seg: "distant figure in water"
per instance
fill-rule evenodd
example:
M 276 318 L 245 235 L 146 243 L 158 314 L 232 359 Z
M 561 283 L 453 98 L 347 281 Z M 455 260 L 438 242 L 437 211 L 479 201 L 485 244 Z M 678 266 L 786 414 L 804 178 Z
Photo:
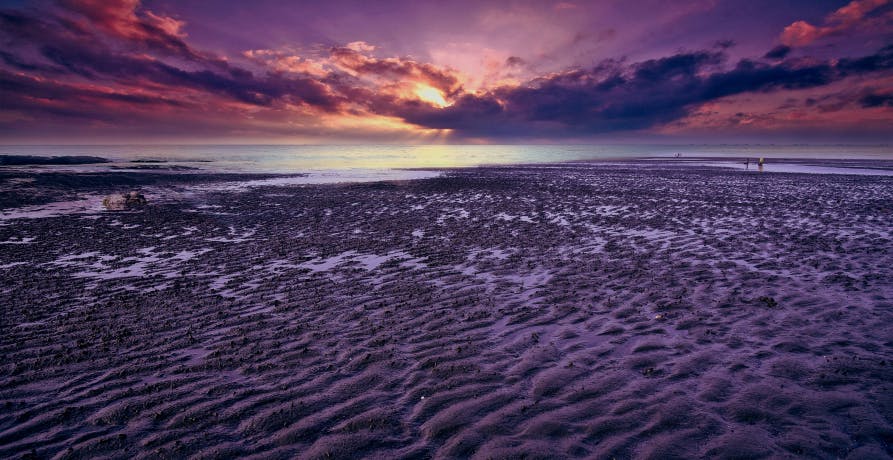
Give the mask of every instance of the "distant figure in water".
M 749 170 L 749 158 L 746 158 L 745 162 L 746 170 Z
M 762 157 L 760 157 L 758 163 L 760 173 L 761 172 L 763 172 L 764 162 L 764 158 Z
M 675 153 L 675 158 L 679 158 L 681 157 L 681 153 Z

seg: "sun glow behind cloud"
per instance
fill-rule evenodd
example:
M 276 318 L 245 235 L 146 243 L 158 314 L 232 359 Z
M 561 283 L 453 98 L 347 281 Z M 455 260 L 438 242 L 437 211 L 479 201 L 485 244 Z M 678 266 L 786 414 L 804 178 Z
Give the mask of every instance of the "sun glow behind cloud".
M 418 84 L 415 90 L 415 95 L 421 100 L 432 104 L 437 107 L 442 108 L 450 105 L 444 98 L 441 92 L 434 88 L 426 85 Z
M 310 142 L 464 142 L 567 141 L 632 135 L 722 137 L 750 131 L 765 135 L 806 137 L 831 132 L 830 125 L 841 138 L 887 140 L 893 112 L 893 47 L 888 46 L 893 0 L 852 0 L 844 8 L 798 7 L 798 14 L 756 37 L 727 30 L 679 36 L 669 52 L 663 46 L 641 49 L 634 30 L 617 26 L 633 14 L 638 18 L 641 7 L 595 6 L 586 2 L 520 5 L 507 9 L 480 1 L 456 16 L 435 3 L 419 2 L 419 11 L 438 14 L 437 24 L 398 14 L 395 7 L 382 21 L 353 23 L 343 17 L 326 27 L 330 40 L 281 29 L 282 36 L 217 42 L 220 36 L 201 27 L 206 21 L 229 20 L 208 10 L 184 4 L 176 7 L 130 0 L 91 2 L 50 0 L 39 9 L 0 7 L 0 36 L 8 45 L 0 58 L 0 134 L 7 142 L 75 138 L 208 139 L 292 139 Z M 705 0 L 709 7 L 691 12 L 687 20 L 708 22 L 730 8 Z M 401 29 L 395 38 L 389 18 L 398 23 L 425 27 Z M 248 22 L 239 26 L 266 31 L 272 25 Z M 458 40 L 454 28 L 460 25 L 471 29 Z M 307 14 L 330 17 L 326 11 L 309 9 Z M 675 16 L 656 18 L 667 23 L 683 20 Z M 613 20 L 588 22 L 607 13 Z

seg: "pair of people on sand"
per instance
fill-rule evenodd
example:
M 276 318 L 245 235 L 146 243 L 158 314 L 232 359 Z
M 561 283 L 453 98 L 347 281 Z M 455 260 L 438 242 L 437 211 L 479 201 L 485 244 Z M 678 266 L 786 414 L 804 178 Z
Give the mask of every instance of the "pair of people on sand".
M 758 161 L 759 170 L 762 171 L 763 169 L 764 162 L 764 158 L 762 157 L 760 157 Z M 746 158 L 745 165 L 746 165 L 746 169 L 749 169 L 749 162 L 750 162 L 749 158 Z

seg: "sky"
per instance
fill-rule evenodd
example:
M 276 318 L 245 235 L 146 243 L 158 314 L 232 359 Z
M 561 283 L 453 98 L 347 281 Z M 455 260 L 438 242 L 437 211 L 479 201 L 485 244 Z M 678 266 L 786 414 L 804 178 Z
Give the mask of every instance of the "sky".
M 424 1 L 324 1 L 94 0 L 0 1 L 0 143 L 390 143 L 413 144 L 464 143 L 496 144 L 515 143 L 888 143 L 893 142 L 893 0 L 780 0 Z

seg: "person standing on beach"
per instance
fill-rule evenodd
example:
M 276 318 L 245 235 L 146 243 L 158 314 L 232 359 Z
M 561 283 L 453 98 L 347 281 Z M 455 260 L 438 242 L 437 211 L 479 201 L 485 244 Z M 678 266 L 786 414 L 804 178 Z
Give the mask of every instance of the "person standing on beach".
M 758 165 L 760 173 L 761 172 L 763 172 L 764 162 L 764 158 L 762 157 L 760 157 L 758 161 Z
M 749 170 L 749 158 L 746 158 L 745 162 L 746 170 Z

